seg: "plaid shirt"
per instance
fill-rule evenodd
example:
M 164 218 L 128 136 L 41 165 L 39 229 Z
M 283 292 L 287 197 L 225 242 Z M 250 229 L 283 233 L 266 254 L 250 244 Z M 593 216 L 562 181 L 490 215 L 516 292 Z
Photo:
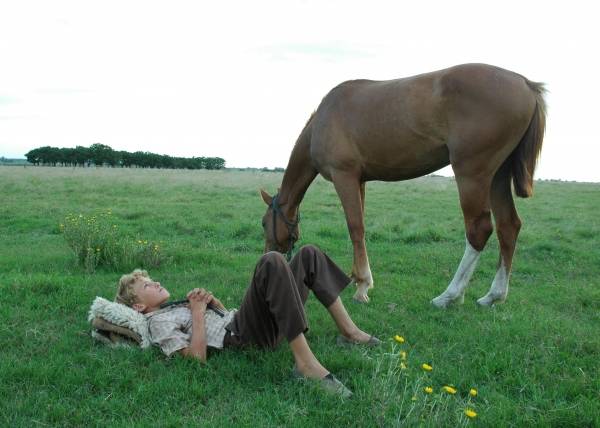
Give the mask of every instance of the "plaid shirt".
M 186 306 L 173 306 L 146 314 L 149 326 L 150 335 L 153 343 L 159 346 L 164 353 L 168 356 L 190 345 L 192 330 L 192 318 L 190 309 Z M 207 345 L 211 347 L 220 349 L 223 348 L 223 342 L 226 332 L 225 328 L 232 320 L 236 310 L 229 311 L 225 311 L 225 316 L 221 317 L 211 310 L 207 310 L 204 315 Z

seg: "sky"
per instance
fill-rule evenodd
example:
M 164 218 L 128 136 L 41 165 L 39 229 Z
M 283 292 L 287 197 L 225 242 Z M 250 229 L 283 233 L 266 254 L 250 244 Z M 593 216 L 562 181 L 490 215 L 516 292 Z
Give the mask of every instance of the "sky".
M 305 122 L 327 92 L 341 81 L 359 78 L 379 80 L 399 78 L 470 62 L 482 62 L 500 66 L 546 83 L 548 109 L 547 130 L 536 178 L 600 182 L 598 124 L 600 61 L 597 54 L 600 32 L 593 2 L 479 1 L 256 1 L 54 1 L 0 0 L 0 157 L 21 158 L 27 151 L 42 146 L 72 147 L 102 142 L 116 150 L 143 151 L 186 157 L 203 156 L 224 158 L 228 167 L 285 167 L 293 146 Z M 440 173 L 452 175 L 448 167 Z

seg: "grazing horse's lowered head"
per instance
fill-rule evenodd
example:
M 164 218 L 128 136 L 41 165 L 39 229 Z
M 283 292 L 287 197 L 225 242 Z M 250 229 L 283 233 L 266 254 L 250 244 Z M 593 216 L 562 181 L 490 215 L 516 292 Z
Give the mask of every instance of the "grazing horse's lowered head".
M 297 207 L 291 210 L 287 201 L 282 201 L 279 194 L 271 196 L 261 189 L 260 192 L 263 200 L 268 206 L 267 210 L 262 219 L 262 224 L 264 232 L 265 242 L 264 252 L 272 251 L 276 251 L 287 254 L 288 262 L 291 257 L 295 242 L 300 238 L 299 219 L 299 213 Z

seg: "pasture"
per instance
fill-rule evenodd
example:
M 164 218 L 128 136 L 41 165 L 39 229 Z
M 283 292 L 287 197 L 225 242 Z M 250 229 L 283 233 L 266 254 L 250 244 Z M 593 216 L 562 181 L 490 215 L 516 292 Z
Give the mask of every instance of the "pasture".
M 600 261 L 598 256 L 600 184 L 536 182 L 534 198 L 515 200 L 524 225 L 519 238 L 507 303 L 487 310 L 476 306 L 475 300 L 486 293 L 497 269 L 498 243 L 492 235 L 467 292 L 464 306 L 442 310 L 431 307 L 429 300 L 445 290 L 464 252 L 464 230 L 454 180 L 435 176 L 400 183 L 367 183 L 366 221 L 367 243 L 375 283 L 368 306 L 351 303 L 354 287 L 348 287 L 342 297 L 357 325 L 383 339 L 385 345 L 375 350 L 337 348 L 335 342 L 336 331 L 326 312 L 312 296 L 307 305 L 310 328 L 307 338 L 317 357 L 356 394 L 348 402 L 323 394 L 312 385 L 291 379 L 292 356 L 285 345 L 272 352 L 250 350 L 212 353 L 206 366 L 181 358 L 165 359 L 158 350 L 111 349 L 90 339 L 86 313 L 95 295 L 113 299 L 120 270 L 101 268 L 90 274 L 78 265 L 59 228 L 67 215 L 92 215 L 109 210 L 119 232 L 132 239 L 160 242 L 164 262 L 149 272 L 178 298 L 197 285 L 209 288 L 229 307 L 238 306 L 263 246 L 261 219 L 266 207 L 257 193 L 261 187 L 273 193 L 281 181 L 282 173 L 232 171 L 195 171 L 0 167 L 0 426 L 260 426 L 316 427 L 323 426 L 600 426 Z M 317 177 L 301 205 L 301 244 L 316 243 L 348 272 L 353 260 L 342 208 L 331 184 Z M 474 409 L 479 416 L 468 420 L 464 408 Z M 451 384 L 458 392 L 451 396 L 441 388 Z M 398 333 L 406 339 L 401 346 L 391 338 Z M 424 362 L 434 367 L 430 373 L 419 368 Z M 471 388 L 479 390 L 476 398 L 468 395 Z

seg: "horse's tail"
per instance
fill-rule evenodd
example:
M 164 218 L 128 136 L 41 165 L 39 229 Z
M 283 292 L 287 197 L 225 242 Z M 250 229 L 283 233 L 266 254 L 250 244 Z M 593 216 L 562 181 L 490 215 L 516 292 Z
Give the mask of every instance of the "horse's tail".
M 528 127 L 519 144 L 510 156 L 509 161 L 511 166 L 514 190 L 517 196 L 525 198 L 532 196 L 533 192 L 533 176 L 536 165 L 542 146 L 545 131 L 546 117 L 546 104 L 544 98 L 546 91 L 544 84 L 530 81 L 525 79 L 526 84 L 534 93 L 536 101 L 536 107 L 532 118 Z

